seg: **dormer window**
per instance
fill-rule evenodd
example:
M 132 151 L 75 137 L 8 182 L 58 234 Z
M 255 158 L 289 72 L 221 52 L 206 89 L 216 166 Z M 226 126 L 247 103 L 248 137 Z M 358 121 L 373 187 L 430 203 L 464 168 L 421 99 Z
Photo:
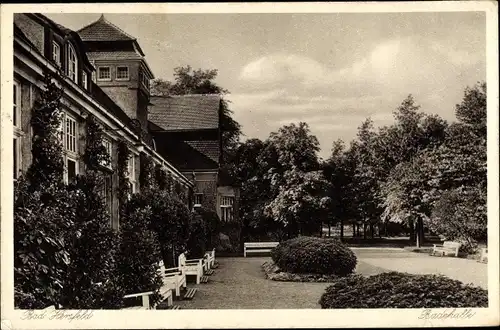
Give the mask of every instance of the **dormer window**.
M 104 66 L 98 68 L 98 80 L 106 81 L 110 81 L 111 79 L 111 72 L 110 67 L 106 66 Z
M 78 61 L 75 49 L 73 47 L 71 44 L 68 44 L 68 75 L 70 79 L 76 83 L 78 83 L 78 74 L 77 76 L 78 68 Z
M 53 42 L 52 47 L 52 58 L 56 65 L 60 67 L 61 66 L 60 51 L 60 45 L 55 42 Z
M 119 80 L 129 80 L 129 68 L 125 66 L 118 66 L 116 72 L 116 79 Z

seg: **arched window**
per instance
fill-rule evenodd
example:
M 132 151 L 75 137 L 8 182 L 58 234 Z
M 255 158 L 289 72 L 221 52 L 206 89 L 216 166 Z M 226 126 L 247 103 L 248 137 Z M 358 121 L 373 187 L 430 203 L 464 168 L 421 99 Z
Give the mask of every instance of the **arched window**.
M 68 74 L 69 78 L 76 83 L 78 83 L 78 60 L 76 52 L 74 48 L 71 43 L 69 44 L 68 45 L 68 51 L 67 62 Z

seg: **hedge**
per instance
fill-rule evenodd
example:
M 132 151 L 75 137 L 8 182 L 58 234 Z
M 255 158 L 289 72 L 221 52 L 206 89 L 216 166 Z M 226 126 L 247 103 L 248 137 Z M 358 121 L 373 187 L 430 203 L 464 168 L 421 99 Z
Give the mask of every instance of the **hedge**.
M 395 272 L 388 272 L 367 277 L 359 275 L 342 278 L 327 288 L 325 293 L 321 297 L 319 303 L 323 309 L 364 308 L 446 308 L 487 307 L 488 303 L 487 291 L 481 288 L 463 284 L 462 282 L 439 275 L 418 275 Z
M 356 267 L 357 259 L 354 253 L 344 244 L 338 240 L 325 239 L 321 238 L 301 236 L 280 243 L 271 253 L 272 258 L 276 265 L 283 271 L 293 273 L 333 274 L 332 275 L 344 276 L 352 273 Z

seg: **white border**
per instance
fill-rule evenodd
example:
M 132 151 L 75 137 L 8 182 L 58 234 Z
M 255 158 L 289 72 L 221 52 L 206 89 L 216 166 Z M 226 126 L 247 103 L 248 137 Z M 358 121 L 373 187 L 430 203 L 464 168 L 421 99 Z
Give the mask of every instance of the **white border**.
M 1 217 L 2 295 L 1 306 L 2 328 L 8 329 L 105 328 L 111 329 L 124 328 L 228 328 L 243 327 L 247 328 L 348 327 L 359 327 L 458 326 L 499 325 L 499 274 L 498 261 L 499 233 L 498 136 L 498 28 L 497 2 L 489 1 L 439 1 L 435 2 L 375 3 L 274 3 L 164 4 L 30 4 L 1 6 L 2 73 L 1 160 Z M 472 310 L 476 313 L 471 319 L 451 319 L 427 321 L 418 318 L 422 309 L 396 310 L 383 309 L 349 310 L 194 310 L 160 311 L 93 311 L 93 317 L 86 321 L 70 321 L 44 320 L 26 321 L 20 319 L 24 312 L 13 310 L 13 298 L 12 194 L 12 163 L 10 138 L 12 134 L 9 112 L 2 109 L 10 109 L 12 98 L 11 90 L 13 66 L 12 45 L 13 31 L 12 16 L 13 12 L 120 13 L 267 13 L 372 12 L 433 12 L 438 11 L 485 11 L 487 16 L 487 72 L 488 94 L 488 201 L 489 234 L 488 239 L 490 259 L 488 266 L 489 308 Z

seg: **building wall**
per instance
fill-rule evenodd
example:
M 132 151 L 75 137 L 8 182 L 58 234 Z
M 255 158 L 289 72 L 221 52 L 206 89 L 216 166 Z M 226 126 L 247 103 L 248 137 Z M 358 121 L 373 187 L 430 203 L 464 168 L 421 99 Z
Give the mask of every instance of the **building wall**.
M 217 211 L 217 172 L 205 172 L 203 173 L 195 173 L 195 177 L 194 181 L 195 185 L 193 192 L 194 194 L 199 193 L 203 193 L 202 206 Z M 192 175 L 192 172 L 188 173 L 182 173 L 187 176 Z
M 118 59 L 109 58 L 105 59 L 95 59 L 96 73 L 96 82 L 106 94 L 122 108 L 127 114 L 131 118 L 139 120 L 143 129 L 147 128 L 147 107 L 149 103 L 149 95 L 145 95 L 144 92 L 140 92 L 139 85 L 139 70 L 141 70 L 141 65 L 139 61 L 126 60 Z M 116 69 L 121 66 L 127 66 L 129 69 L 129 80 L 125 81 L 121 80 L 116 80 Z M 111 80 L 109 81 L 98 80 L 98 67 L 110 67 Z

